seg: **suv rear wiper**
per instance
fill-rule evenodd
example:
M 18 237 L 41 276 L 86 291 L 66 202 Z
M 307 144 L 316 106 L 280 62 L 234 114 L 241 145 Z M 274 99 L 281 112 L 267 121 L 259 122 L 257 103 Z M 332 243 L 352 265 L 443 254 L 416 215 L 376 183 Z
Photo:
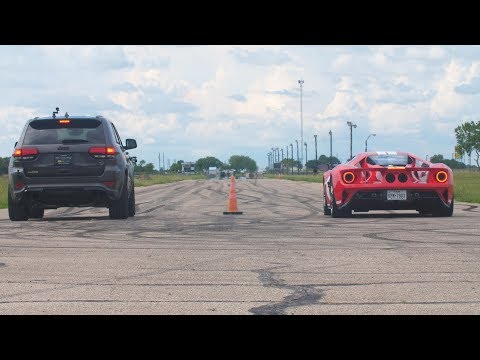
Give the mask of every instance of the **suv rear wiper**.
M 73 143 L 85 143 L 89 142 L 87 140 L 79 139 L 64 139 L 63 141 L 62 139 L 62 144 Z

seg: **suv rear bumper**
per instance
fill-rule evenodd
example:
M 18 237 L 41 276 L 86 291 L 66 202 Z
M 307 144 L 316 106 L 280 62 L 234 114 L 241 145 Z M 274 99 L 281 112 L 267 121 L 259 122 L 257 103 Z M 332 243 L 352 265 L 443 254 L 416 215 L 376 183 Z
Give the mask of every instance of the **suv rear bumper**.
M 55 208 L 55 203 L 58 207 L 65 206 L 107 206 L 109 201 L 119 199 L 125 178 L 121 172 L 113 170 L 105 171 L 102 176 L 94 177 L 80 177 L 76 176 L 71 178 L 65 177 L 44 177 L 40 178 L 26 177 L 23 172 L 23 169 L 17 168 L 15 172 L 11 172 L 9 181 L 14 199 L 11 199 L 17 202 L 24 200 L 31 202 L 38 207 Z M 92 199 L 95 199 L 92 204 Z

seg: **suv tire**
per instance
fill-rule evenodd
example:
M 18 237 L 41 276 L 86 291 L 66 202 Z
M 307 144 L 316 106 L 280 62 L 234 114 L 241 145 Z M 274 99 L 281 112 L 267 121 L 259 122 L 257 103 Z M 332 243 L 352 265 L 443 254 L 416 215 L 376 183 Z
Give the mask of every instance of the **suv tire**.
M 133 184 L 132 183 L 132 188 L 128 201 L 128 215 L 133 217 L 134 216 L 136 212 L 135 207 L 135 192 Z
M 109 209 L 109 215 L 111 219 L 124 219 L 128 218 L 129 214 L 129 199 L 127 187 L 128 187 L 127 178 L 125 178 L 120 198 L 111 202 Z
M 11 221 L 24 221 L 28 220 L 28 216 L 27 209 L 24 203 L 22 202 L 17 203 L 13 201 L 10 188 L 9 186 L 8 191 L 8 209 L 9 217 Z
M 44 216 L 44 209 L 36 208 L 31 208 L 29 212 L 29 217 L 32 218 L 43 218 Z

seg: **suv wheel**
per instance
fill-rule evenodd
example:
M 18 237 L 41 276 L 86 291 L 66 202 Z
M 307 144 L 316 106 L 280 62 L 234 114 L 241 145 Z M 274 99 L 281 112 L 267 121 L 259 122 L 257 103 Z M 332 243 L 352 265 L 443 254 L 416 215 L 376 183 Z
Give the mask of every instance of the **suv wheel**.
M 44 216 L 44 209 L 36 208 L 31 208 L 29 212 L 29 217 L 32 218 L 43 218 Z
M 135 208 L 135 192 L 133 184 L 132 183 L 132 188 L 128 201 L 128 215 L 133 217 L 135 214 L 136 213 Z
M 120 198 L 111 202 L 109 209 L 109 215 L 111 219 L 124 219 L 128 218 L 129 214 L 129 200 L 127 188 L 128 186 L 127 179 L 125 179 L 122 190 Z
M 9 186 L 8 191 L 8 209 L 9 217 L 11 221 L 24 221 L 28 220 L 28 216 L 27 209 L 24 203 L 23 202 L 19 202 L 17 203 L 13 201 L 11 191 Z

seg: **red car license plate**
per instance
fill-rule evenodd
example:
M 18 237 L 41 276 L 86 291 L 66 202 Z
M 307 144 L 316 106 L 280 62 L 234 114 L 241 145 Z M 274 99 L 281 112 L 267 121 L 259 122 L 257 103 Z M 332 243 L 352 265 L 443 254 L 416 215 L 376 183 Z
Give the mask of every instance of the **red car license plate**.
M 407 200 L 407 195 L 406 190 L 387 190 L 387 200 Z

